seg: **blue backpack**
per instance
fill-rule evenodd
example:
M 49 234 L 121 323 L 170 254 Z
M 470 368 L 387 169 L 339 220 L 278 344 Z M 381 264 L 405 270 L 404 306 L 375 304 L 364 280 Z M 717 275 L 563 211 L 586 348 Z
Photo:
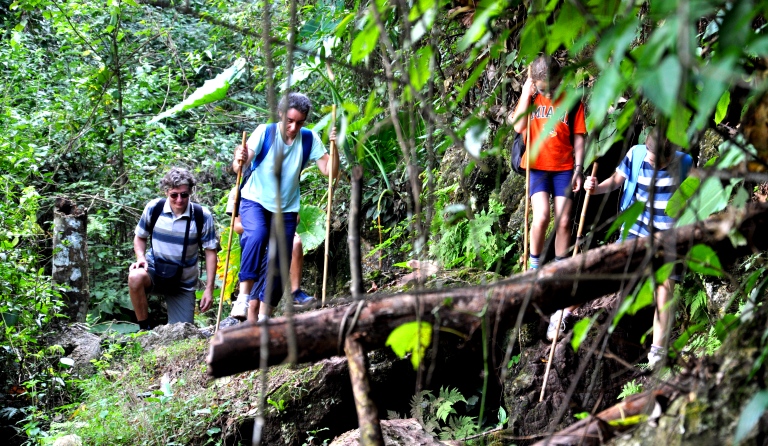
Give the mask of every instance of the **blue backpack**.
M 629 152 L 631 163 L 631 169 L 630 176 L 625 183 L 620 202 L 620 212 L 625 211 L 633 202 L 643 161 L 647 153 L 647 147 L 644 145 L 636 145 L 631 148 Z M 680 158 L 680 181 L 682 182 L 687 176 L 692 164 L 692 158 L 684 152 L 676 151 L 676 157 Z
M 240 184 L 240 192 L 234 208 L 234 215 L 238 216 L 243 187 L 248 181 L 252 173 L 263 161 L 270 150 L 276 137 L 277 127 L 277 123 L 272 123 L 267 125 L 261 150 L 256 156 L 250 165 L 246 167 L 243 172 Z M 311 130 L 302 127 L 300 130 L 302 141 L 302 162 L 300 171 L 305 169 L 308 163 L 314 139 Z

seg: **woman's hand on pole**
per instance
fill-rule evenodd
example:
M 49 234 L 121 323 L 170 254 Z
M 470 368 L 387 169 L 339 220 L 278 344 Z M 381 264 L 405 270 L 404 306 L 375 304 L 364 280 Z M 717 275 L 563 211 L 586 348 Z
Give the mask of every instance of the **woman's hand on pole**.
M 245 145 L 240 145 L 236 146 L 234 154 L 233 164 L 233 168 L 235 172 L 239 172 L 242 165 L 245 164 L 248 159 L 248 153 L 247 144 Z

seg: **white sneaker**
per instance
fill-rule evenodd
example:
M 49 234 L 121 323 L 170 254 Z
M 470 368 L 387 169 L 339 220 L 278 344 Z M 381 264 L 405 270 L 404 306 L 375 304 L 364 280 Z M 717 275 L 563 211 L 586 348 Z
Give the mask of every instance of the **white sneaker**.
M 546 336 L 549 341 L 552 341 L 556 335 L 561 338 L 563 333 L 566 331 L 566 322 L 572 313 L 566 312 L 562 317 L 559 334 L 557 334 L 557 325 L 561 314 L 564 310 L 558 310 L 551 315 L 549 324 L 547 329 Z
M 249 305 L 247 300 L 248 296 L 247 294 L 239 294 L 237 300 L 233 304 L 230 316 L 240 320 L 243 320 L 247 318 L 247 313 Z
M 650 351 L 647 355 L 648 363 L 649 368 L 653 369 L 663 360 L 666 353 L 663 348 L 652 344 Z

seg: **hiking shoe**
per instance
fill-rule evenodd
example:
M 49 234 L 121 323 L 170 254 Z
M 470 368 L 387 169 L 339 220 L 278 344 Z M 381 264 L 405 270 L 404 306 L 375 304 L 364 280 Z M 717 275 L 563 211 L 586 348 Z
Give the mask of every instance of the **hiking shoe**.
M 653 369 L 660 365 L 666 354 L 665 349 L 656 345 L 652 345 L 650 350 L 647 356 L 649 368 Z
M 312 306 L 316 303 L 316 299 L 314 297 L 307 295 L 303 290 L 299 289 L 292 293 L 294 306 L 298 309 L 304 309 L 308 308 Z
M 553 340 L 557 334 L 559 340 L 561 339 L 563 334 L 566 330 L 567 326 L 567 322 L 571 316 L 571 312 L 566 312 L 563 316 L 561 321 L 559 335 L 557 332 L 557 325 L 561 314 L 564 310 L 558 310 L 551 315 L 549 324 L 547 329 L 546 336 L 549 341 Z
M 248 296 L 247 294 L 239 294 L 237 300 L 233 304 L 230 316 L 237 319 L 242 321 L 246 319 L 248 310 L 249 304 L 247 300 Z

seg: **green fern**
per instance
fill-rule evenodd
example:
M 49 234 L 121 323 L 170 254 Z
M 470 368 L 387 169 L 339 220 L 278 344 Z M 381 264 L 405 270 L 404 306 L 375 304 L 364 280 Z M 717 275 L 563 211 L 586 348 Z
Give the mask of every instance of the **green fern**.
M 437 418 L 444 422 L 445 422 L 449 415 L 457 413 L 456 412 L 452 405 L 458 402 L 467 402 L 466 400 L 457 389 L 450 389 L 440 388 L 440 395 L 434 403 L 437 408 L 436 414 Z
M 442 440 L 454 440 L 466 438 L 477 433 L 478 429 L 474 418 L 467 416 L 462 416 L 458 417 L 450 417 L 448 421 L 448 429 L 444 429 L 440 434 L 439 438 Z
M 452 416 L 457 414 L 454 404 L 461 402 L 467 404 L 467 400 L 457 389 L 441 388 L 436 398 L 430 391 L 422 391 L 414 395 L 411 400 L 411 416 L 418 421 L 427 432 L 434 436 L 438 436 L 443 439 L 463 438 L 476 432 L 475 418 L 464 416 Z
M 685 298 L 685 303 L 689 308 L 691 320 L 694 323 L 705 323 L 710 321 L 707 312 L 707 293 L 703 290 L 699 290 L 694 293 L 686 293 Z
M 637 383 L 635 379 L 624 384 L 622 391 L 617 398 L 622 400 L 630 396 L 641 392 L 644 386 L 640 383 Z

